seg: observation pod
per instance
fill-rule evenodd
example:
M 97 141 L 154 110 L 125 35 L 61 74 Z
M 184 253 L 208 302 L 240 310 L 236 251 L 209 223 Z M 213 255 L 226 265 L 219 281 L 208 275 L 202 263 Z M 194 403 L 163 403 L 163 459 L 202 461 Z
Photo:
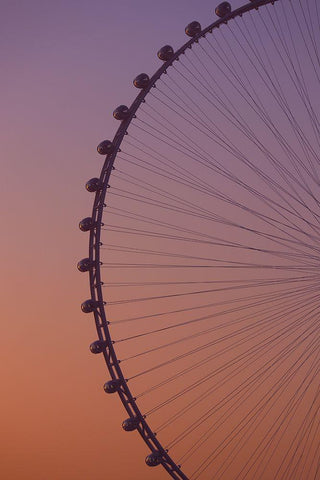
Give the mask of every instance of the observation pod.
M 98 154 L 105 155 L 112 153 L 113 149 L 113 145 L 111 141 L 107 140 L 103 140 L 97 147 Z
M 186 26 L 185 31 L 185 32 L 188 36 L 193 37 L 197 35 L 197 34 L 201 32 L 201 26 L 199 22 L 195 21 L 193 21 Z
M 96 307 L 96 303 L 93 299 L 89 299 L 85 301 L 81 304 L 81 309 L 83 313 L 90 313 L 94 311 Z
M 143 89 L 147 87 L 148 85 L 150 80 L 148 75 L 145 73 L 141 73 L 134 79 L 133 83 L 135 87 L 139 89 Z
M 128 107 L 124 105 L 119 105 L 113 112 L 113 117 L 118 120 L 121 121 L 127 119 L 130 113 L 129 109 Z
M 161 463 L 162 459 L 162 456 L 159 451 L 154 451 L 145 458 L 145 462 L 148 466 L 153 467 L 157 466 Z
M 98 340 L 92 343 L 91 344 L 89 348 L 91 352 L 91 353 L 96 354 L 102 353 L 102 352 L 105 348 L 107 344 L 105 341 Z
M 114 380 L 107 381 L 104 385 L 103 387 L 105 392 L 108 394 L 116 393 L 119 390 L 120 386 L 120 380 L 116 379 L 112 379 Z
M 128 418 L 122 422 L 122 428 L 126 431 L 132 431 L 136 430 L 139 423 L 139 420 L 135 417 L 130 417 Z
M 159 59 L 165 62 L 169 60 L 173 57 L 174 53 L 174 52 L 173 48 L 169 45 L 164 45 L 157 53 L 157 55 Z
M 99 178 L 92 178 L 86 182 L 85 187 L 88 192 L 95 192 L 101 189 L 102 185 Z
M 80 272 L 85 272 L 89 271 L 92 267 L 93 266 L 93 262 L 88 258 L 84 258 L 77 263 L 77 267 Z
M 92 218 L 91 217 L 87 217 L 83 219 L 79 222 L 79 229 L 84 232 L 91 231 L 89 230 L 93 229 L 95 224 L 94 223 Z
M 219 17 L 222 18 L 227 15 L 231 13 L 231 6 L 229 2 L 223 2 L 217 6 L 215 10 L 215 14 Z

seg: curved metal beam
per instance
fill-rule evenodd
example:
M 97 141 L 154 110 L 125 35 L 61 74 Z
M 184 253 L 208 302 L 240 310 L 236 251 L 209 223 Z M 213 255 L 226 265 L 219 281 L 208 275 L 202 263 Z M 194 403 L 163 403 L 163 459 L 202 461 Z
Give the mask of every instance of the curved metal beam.
M 96 192 L 92 213 L 92 218 L 94 222 L 94 228 L 90 231 L 89 246 L 89 257 L 94 266 L 90 269 L 89 276 L 91 297 L 96 303 L 94 314 L 95 322 L 99 340 L 106 341 L 106 346 L 103 353 L 106 364 L 112 379 L 119 382 L 118 394 L 130 418 L 136 418 L 140 421 L 136 429 L 152 452 L 160 452 L 162 465 L 175 480 L 188 480 L 188 478 L 176 464 L 158 440 L 148 424 L 136 403 L 136 399 L 132 395 L 121 369 L 113 344 L 108 327 L 109 323 L 105 312 L 100 268 L 101 264 L 100 257 L 102 218 L 107 191 L 109 187 L 108 183 L 113 169 L 113 165 L 123 139 L 126 134 L 127 130 L 137 111 L 147 95 L 159 79 L 174 62 L 189 48 L 201 38 L 232 19 L 241 16 L 245 13 L 268 4 L 274 4 L 276 0 L 254 0 L 231 12 L 224 17 L 218 19 L 184 44 L 181 48 L 176 51 L 170 60 L 166 61 L 154 74 L 150 79 L 148 86 L 137 95 L 129 109 L 130 113 L 127 119 L 122 121 L 112 141 L 113 151 L 107 155 L 101 171 L 100 179 L 102 188 Z

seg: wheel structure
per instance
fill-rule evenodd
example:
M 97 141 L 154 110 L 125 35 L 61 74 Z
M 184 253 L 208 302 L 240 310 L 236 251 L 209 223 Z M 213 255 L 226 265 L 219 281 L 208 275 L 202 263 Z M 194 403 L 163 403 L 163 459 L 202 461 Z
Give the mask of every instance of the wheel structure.
M 98 337 L 90 346 L 91 353 L 103 355 L 110 375 L 104 386 L 105 393 L 118 395 L 127 413 L 122 429 L 139 433 L 148 447 L 147 466 L 162 466 L 173 479 L 222 479 L 303 480 L 320 479 L 319 454 L 320 433 L 319 422 L 319 268 L 320 252 L 319 63 L 320 45 L 318 0 L 254 0 L 235 10 L 226 1 L 216 7 L 216 20 L 204 29 L 194 20 L 184 29 L 189 40 L 177 51 L 167 44 L 157 52 L 161 66 L 152 77 L 142 72 L 133 82 L 139 93 L 130 107 L 119 105 L 112 115 L 121 123 L 113 139 L 100 142 L 98 152 L 106 157 L 99 177 L 88 181 L 85 188 L 94 194 L 92 215 L 80 221 L 80 229 L 89 233 L 89 256 L 78 263 L 78 270 L 89 273 L 91 297 L 80 306 L 84 313 L 93 313 Z

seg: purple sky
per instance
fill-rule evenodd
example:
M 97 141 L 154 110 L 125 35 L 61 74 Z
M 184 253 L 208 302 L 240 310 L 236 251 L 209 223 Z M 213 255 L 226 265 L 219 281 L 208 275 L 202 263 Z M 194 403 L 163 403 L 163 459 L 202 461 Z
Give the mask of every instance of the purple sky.
M 138 92 L 132 85 L 133 78 L 140 72 L 151 74 L 161 65 L 155 54 L 162 45 L 169 43 L 176 49 L 186 41 L 184 26 L 192 20 L 199 20 L 204 27 L 213 21 L 215 4 L 209 1 L 164 0 L 157 2 L 139 0 L 135 1 L 37 1 L 23 2 L 3 0 L 0 23 L 1 53 L 1 114 L 0 121 L 2 180 L 1 216 L 3 225 L 1 239 L 2 263 L 2 301 L 1 344 L 2 360 L 0 369 L 3 379 L 2 410 L 4 417 L 1 442 L 3 478 L 15 480 L 69 480 L 147 478 L 158 480 L 167 478 L 163 469 L 154 469 L 151 474 L 144 464 L 146 449 L 140 439 L 124 434 L 120 427 L 124 411 L 116 398 L 106 400 L 101 387 L 107 375 L 103 362 L 90 354 L 88 346 L 95 337 L 93 321 L 80 313 L 80 303 L 89 296 L 87 278 L 79 274 L 75 267 L 78 260 L 87 255 L 87 236 L 78 230 L 78 220 L 90 214 L 92 198 L 83 188 L 86 180 L 100 173 L 101 159 L 96 152 L 96 145 L 105 138 L 112 138 L 119 124 L 112 118 L 112 110 L 121 103 L 130 104 Z M 234 9 L 243 3 L 238 0 L 232 0 Z

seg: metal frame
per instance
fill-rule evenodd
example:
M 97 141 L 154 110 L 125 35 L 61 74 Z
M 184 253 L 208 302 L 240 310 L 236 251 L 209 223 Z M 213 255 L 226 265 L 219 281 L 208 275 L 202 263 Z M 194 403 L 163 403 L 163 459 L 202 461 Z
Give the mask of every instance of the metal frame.
M 159 452 L 161 456 L 161 463 L 171 477 L 177 480 L 189 480 L 157 439 L 156 434 L 152 431 L 136 403 L 136 399 L 132 395 L 122 371 L 114 349 L 108 326 L 109 325 L 104 307 L 105 303 L 103 298 L 100 265 L 101 267 L 100 255 L 102 218 L 106 195 L 109 187 L 108 183 L 113 169 L 113 165 L 123 139 L 131 122 L 140 106 L 149 92 L 155 85 L 157 81 L 176 60 L 189 48 L 201 38 L 235 17 L 240 17 L 247 12 L 268 4 L 274 4 L 277 0 L 253 0 L 214 22 L 188 41 L 179 49 L 175 52 L 171 59 L 163 63 L 150 79 L 148 86 L 139 93 L 131 105 L 128 118 L 122 121 L 112 141 L 113 149 L 107 156 L 101 171 L 100 180 L 102 187 L 96 192 L 92 212 L 92 218 L 94 225 L 90 232 L 89 245 L 89 258 L 93 265 L 89 272 L 91 298 L 95 302 L 94 317 L 99 340 L 106 342 L 103 352 L 104 358 L 112 380 L 117 380 L 119 384 L 118 394 L 129 416 L 138 420 L 137 430 L 152 452 Z

